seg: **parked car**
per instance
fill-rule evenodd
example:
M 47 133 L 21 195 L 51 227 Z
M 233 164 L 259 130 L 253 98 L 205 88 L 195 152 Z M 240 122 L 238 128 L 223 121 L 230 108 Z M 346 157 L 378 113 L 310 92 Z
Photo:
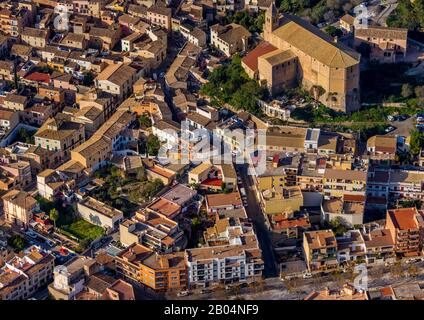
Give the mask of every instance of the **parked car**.
M 187 296 L 189 295 L 189 291 L 180 291 L 182 292 L 178 292 L 177 295 L 178 297 L 182 297 Z
M 312 278 L 312 274 L 310 273 L 304 273 L 303 275 L 303 279 L 308 279 Z
M 212 292 L 210 289 L 202 289 L 201 292 L 201 294 L 208 294 Z
M 242 198 L 243 198 L 247 196 L 246 192 L 244 188 L 240 188 L 240 192 L 242 196 Z
M 51 247 L 54 247 L 56 245 L 53 241 L 49 240 L 46 240 L 46 244 Z
M 35 239 L 39 236 L 38 235 L 31 231 L 27 231 L 25 234 L 30 237 L 34 239 Z
M 96 243 L 92 245 L 92 249 L 96 250 L 100 248 L 102 244 L 100 243 L 102 242 L 96 242 Z
M 391 126 L 390 126 L 386 128 L 385 131 L 387 133 L 391 132 L 395 130 L 395 127 Z

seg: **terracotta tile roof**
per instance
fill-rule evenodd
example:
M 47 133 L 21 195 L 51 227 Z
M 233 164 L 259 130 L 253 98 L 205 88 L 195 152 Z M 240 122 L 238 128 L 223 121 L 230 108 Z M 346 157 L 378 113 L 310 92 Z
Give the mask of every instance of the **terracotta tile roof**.
M 336 247 L 337 243 L 336 239 L 332 230 L 320 230 L 316 231 L 313 231 L 305 232 L 304 235 L 308 244 L 310 249 L 315 249 L 327 247 Z
M 341 21 L 345 22 L 351 25 L 353 25 L 355 20 L 355 18 L 349 14 L 346 14 L 340 18 L 340 22 Z
M 396 39 L 406 40 L 408 36 L 408 29 L 402 28 L 391 28 L 385 27 L 373 26 L 371 27 L 355 29 L 355 36 L 362 37 L 373 37 L 377 38 Z
M 353 170 L 346 170 L 330 169 L 326 169 L 324 174 L 324 178 L 329 179 L 337 179 L 350 180 L 361 181 L 365 182 L 367 177 L 367 173 L 363 171 Z
M 26 27 L 22 32 L 21 36 L 26 36 L 38 38 L 46 38 L 47 36 L 47 30 L 38 29 L 36 28 Z
M 237 192 L 232 192 L 234 193 L 224 194 L 214 194 L 206 195 L 206 202 L 208 206 L 209 207 L 230 206 L 240 206 L 242 205 L 242 201 L 239 193 Z
M 395 136 L 385 136 L 378 135 L 371 137 L 367 142 L 367 147 L 375 148 L 375 152 L 390 153 L 396 153 L 397 147 L 397 140 Z
M 102 297 L 103 300 L 135 300 L 135 296 L 133 286 L 130 284 L 120 279 L 118 279 L 111 287 L 107 288 L 105 292 Z
M 365 196 L 361 195 L 358 195 L 344 194 L 343 199 L 344 201 L 357 202 L 364 202 L 365 200 Z
M 277 50 L 277 48 L 267 42 L 261 42 L 258 46 L 250 52 L 242 59 L 242 63 L 246 65 L 247 67 L 253 71 L 257 71 L 258 69 L 258 58 L 263 55 L 272 51 Z
M 34 72 L 24 77 L 26 79 L 31 81 L 42 82 L 48 84 L 50 83 L 50 75 L 46 73 L 36 72 Z
M 394 242 L 390 233 L 390 230 L 386 229 L 378 229 L 372 231 L 368 234 L 364 235 L 364 237 L 365 243 L 367 248 L 377 247 L 388 246 L 393 246 Z
M 181 210 L 181 206 L 163 198 L 160 198 L 148 206 L 147 208 L 153 211 L 161 214 L 167 217 L 172 217 L 176 214 Z
M 402 230 L 417 229 L 418 227 L 418 223 L 416 219 L 416 215 L 419 213 L 415 207 L 413 208 L 402 208 L 390 210 L 388 210 L 388 215 L 397 229 Z

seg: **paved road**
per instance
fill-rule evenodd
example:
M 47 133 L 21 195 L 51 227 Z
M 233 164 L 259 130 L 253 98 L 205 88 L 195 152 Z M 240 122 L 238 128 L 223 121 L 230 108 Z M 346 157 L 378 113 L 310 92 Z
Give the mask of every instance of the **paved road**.
M 317 276 L 311 279 L 297 279 L 286 282 L 281 281 L 279 278 L 266 278 L 264 282 L 251 287 L 247 287 L 229 290 L 221 289 L 205 294 L 201 294 L 198 290 L 185 297 L 177 297 L 175 293 L 168 293 L 166 299 L 196 300 L 200 299 L 205 300 L 223 299 L 230 300 L 242 298 L 252 300 L 297 300 L 302 299 L 313 291 L 320 291 L 327 287 L 331 289 L 340 289 L 345 282 L 354 283 L 355 279 L 360 273 L 342 273 L 337 275 Z M 409 276 L 406 271 L 410 265 L 404 264 L 403 267 L 405 273 L 401 276 L 396 276 L 391 273 L 389 268 L 383 267 L 375 267 L 368 270 L 368 280 L 367 285 L 368 289 L 376 289 L 391 285 L 395 287 L 405 284 L 412 283 L 422 283 L 424 280 L 424 262 L 415 263 L 419 274 L 415 276 Z
M 387 7 L 377 16 L 375 20 L 377 24 L 384 26 L 387 26 L 386 21 L 390 14 L 395 10 L 398 5 L 398 3 L 391 1 L 393 3 L 388 3 Z
M 261 209 L 258 204 L 255 193 L 252 177 L 247 174 L 247 167 L 245 164 L 240 171 L 240 176 L 245 187 L 247 195 L 248 206 L 246 207 L 246 211 L 249 218 L 251 218 L 255 226 L 256 233 L 262 253 L 265 264 L 264 277 L 275 277 L 279 274 L 276 266 L 274 254 L 266 225 L 264 216 Z
M 410 132 L 415 128 L 415 117 L 412 116 L 407 119 L 403 121 L 394 121 L 389 124 L 396 128 L 397 129 L 393 131 L 388 133 L 387 135 L 394 136 L 392 135 L 405 136 L 409 136 Z

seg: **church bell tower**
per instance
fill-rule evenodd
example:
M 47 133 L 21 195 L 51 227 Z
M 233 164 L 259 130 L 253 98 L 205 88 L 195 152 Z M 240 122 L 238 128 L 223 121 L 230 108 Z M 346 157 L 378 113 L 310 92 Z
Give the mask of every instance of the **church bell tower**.
M 269 35 L 276 29 L 279 27 L 279 22 L 278 11 L 275 5 L 275 2 L 273 1 L 270 6 L 266 11 L 265 14 L 264 35 L 265 40 L 267 40 Z

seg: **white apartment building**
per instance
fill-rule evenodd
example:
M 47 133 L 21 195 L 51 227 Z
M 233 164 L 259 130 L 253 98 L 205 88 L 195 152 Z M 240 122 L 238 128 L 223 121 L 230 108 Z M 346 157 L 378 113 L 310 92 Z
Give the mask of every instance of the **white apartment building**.
M 248 244 L 244 245 L 231 245 L 207 247 L 191 249 L 186 250 L 186 256 L 189 284 L 193 286 L 207 286 L 213 283 L 251 282 L 253 282 L 261 277 L 264 265 L 261 255 L 261 252 L 256 243 L 254 246 Z M 251 237 L 255 237 L 253 234 Z
M 266 101 L 259 100 L 258 103 L 261 108 L 266 115 L 286 121 L 290 119 L 291 111 L 291 110 L 296 108 L 292 105 L 284 105 L 284 103 L 280 101 L 276 100 L 274 100 L 269 103 L 265 102 Z
M 49 285 L 48 289 L 51 295 L 57 300 L 71 300 L 84 289 L 84 284 L 87 278 L 95 268 L 95 260 L 85 256 L 77 256 L 72 259 L 63 265 L 59 265 L 54 268 L 54 281 Z
M 411 170 L 375 170 L 369 173 L 367 187 L 367 197 L 381 197 L 392 200 L 397 199 L 424 199 L 424 172 Z
M 207 36 L 205 32 L 199 28 L 198 27 L 194 27 L 194 28 L 190 26 L 182 24 L 180 27 L 180 31 L 183 37 L 189 42 L 199 47 L 205 47 L 206 45 Z
M 389 191 L 389 195 L 394 198 L 419 199 L 424 199 L 424 172 L 420 171 L 404 170 L 390 170 Z

